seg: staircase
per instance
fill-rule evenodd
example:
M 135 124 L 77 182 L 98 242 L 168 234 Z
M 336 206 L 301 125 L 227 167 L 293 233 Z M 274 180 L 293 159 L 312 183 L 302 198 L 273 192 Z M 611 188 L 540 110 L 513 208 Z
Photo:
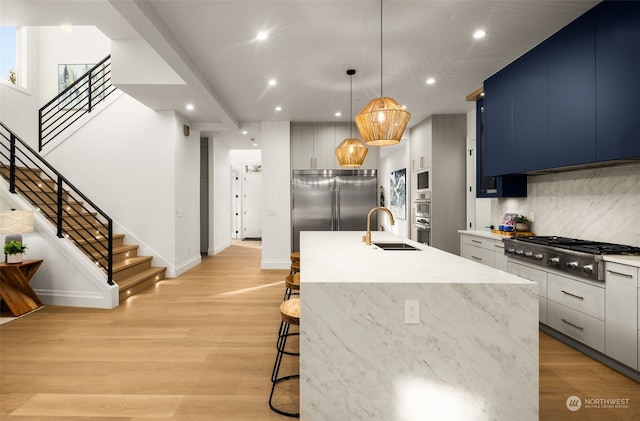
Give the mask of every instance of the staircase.
M 111 284 L 116 283 L 119 288 L 120 303 L 136 293 L 153 285 L 165 277 L 166 267 L 152 267 L 152 256 L 138 256 L 138 245 L 126 244 L 124 235 L 112 233 L 112 220 L 32 149 L 10 131 L 4 124 L 0 123 L 0 176 L 8 182 L 11 193 L 18 193 L 33 205 L 35 209 L 57 228 L 57 237 L 67 238 L 106 274 L 106 281 Z
M 138 245 L 130 244 L 125 244 L 125 234 L 113 234 L 112 239 L 112 278 L 117 284 L 119 288 L 119 297 L 121 302 L 130 296 L 153 285 L 165 277 L 165 267 L 152 267 L 152 256 L 138 256 Z M 65 203 L 64 213 L 69 217 L 64 219 L 62 229 L 65 237 L 74 243 L 89 258 L 101 267 L 107 267 L 107 260 L 101 251 L 107 249 L 108 236 L 97 218 L 97 212 L 86 212 L 84 203 L 75 201 L 67 191 L 63 191 L 62 195 Z M 55 225 L 57 220 L 56 206 L 57 194 L 54 181 L 43 177 L 42 171 L 36 169 L 20 168 L 16 171 L 15 182 L 16 189 L 48 220 Z M 10 171 L 6 165 L 1 165 L 0 175 L 9 182 Z

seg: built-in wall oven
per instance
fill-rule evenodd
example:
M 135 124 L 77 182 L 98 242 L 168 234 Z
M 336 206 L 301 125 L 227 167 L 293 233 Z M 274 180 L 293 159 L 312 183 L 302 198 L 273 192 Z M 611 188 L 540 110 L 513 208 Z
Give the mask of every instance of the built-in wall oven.
M 416 241 L 430 246 L 430 235 L 431 227 L 430 223 L 431 219 L 431 191 L 417 192 L 414 201 L 414 219 L 413 224 L 416 231 Z

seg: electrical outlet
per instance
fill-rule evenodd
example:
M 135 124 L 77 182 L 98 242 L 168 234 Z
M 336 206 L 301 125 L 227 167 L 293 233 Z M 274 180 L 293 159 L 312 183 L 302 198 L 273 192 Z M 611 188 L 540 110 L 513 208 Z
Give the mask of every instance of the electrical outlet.
M 413 299 L 407 299 L 405 301 L 404 324 L 419 324 L 420 320 L 420 301 Z

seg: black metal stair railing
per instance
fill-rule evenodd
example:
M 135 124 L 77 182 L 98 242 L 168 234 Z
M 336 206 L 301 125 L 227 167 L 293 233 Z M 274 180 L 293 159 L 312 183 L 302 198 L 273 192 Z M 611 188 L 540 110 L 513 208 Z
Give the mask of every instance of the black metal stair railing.
M 46 161 L 32 148 L 15 134 L 4 124 L 0 121 L 0 175 L 8 181 L 10 193 L 19 193 L 34 205 L 38 211 L 57 227 L 57 237 L 70 239 L 107 274 L 107 282 L 113 286 L 113 223 L 111 218 L 98 207 Z
M 111 82 L 111 62 L 110 54 L 56 96 L 39 110 L 39 151 L 42 151 L 43 147 L 52 141 L 66 129 L 84 115 L 91 112 L 97 104 L 103 101 L 117 89 Z

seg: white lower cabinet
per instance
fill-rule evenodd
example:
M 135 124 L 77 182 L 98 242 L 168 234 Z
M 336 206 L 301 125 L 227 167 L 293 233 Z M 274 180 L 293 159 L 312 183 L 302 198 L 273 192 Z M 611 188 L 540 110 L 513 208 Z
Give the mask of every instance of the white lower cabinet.
M 548 325 L 558 331 L 600 352 L 604 353 L 605 349 L 605 325 L 604 321 L 550 300 L 548 302 Z
M 638 331 L 640 320 L 638 312 L 638 301 L 640 297 L 638 290 L 638 268 L 610 262 L 606 262 L 605 267 L 606 299 L 606 335 L 605 354 L 626 365 L 637 370 L 639 366 L 638 355 Z
M 545 271 L 522 264 L 511 261 L 508 261 L 507 266 L 507 272 L 535 282 L 538 284 L 539 290 L 538 294 L 539 296 L 539 320 L 541 323 L 548 324 L 548 306 L 547 302 L 548 292 L 548 275 Z
M 548 299 L 556 302 L 565 306 L 589 315 L 604 321 L 605 313 L 605 292 L 604 285 L 598 286 L 550 273 L 548 275 Z
M 460 256 L 501 270 L 507 271 L 507 258 L 504 254 L 504 243 L 499 239 L 488 238 L 477 235 L 461 233 L 460 238 L 461 243 L 460 247 L 461 251 Z

